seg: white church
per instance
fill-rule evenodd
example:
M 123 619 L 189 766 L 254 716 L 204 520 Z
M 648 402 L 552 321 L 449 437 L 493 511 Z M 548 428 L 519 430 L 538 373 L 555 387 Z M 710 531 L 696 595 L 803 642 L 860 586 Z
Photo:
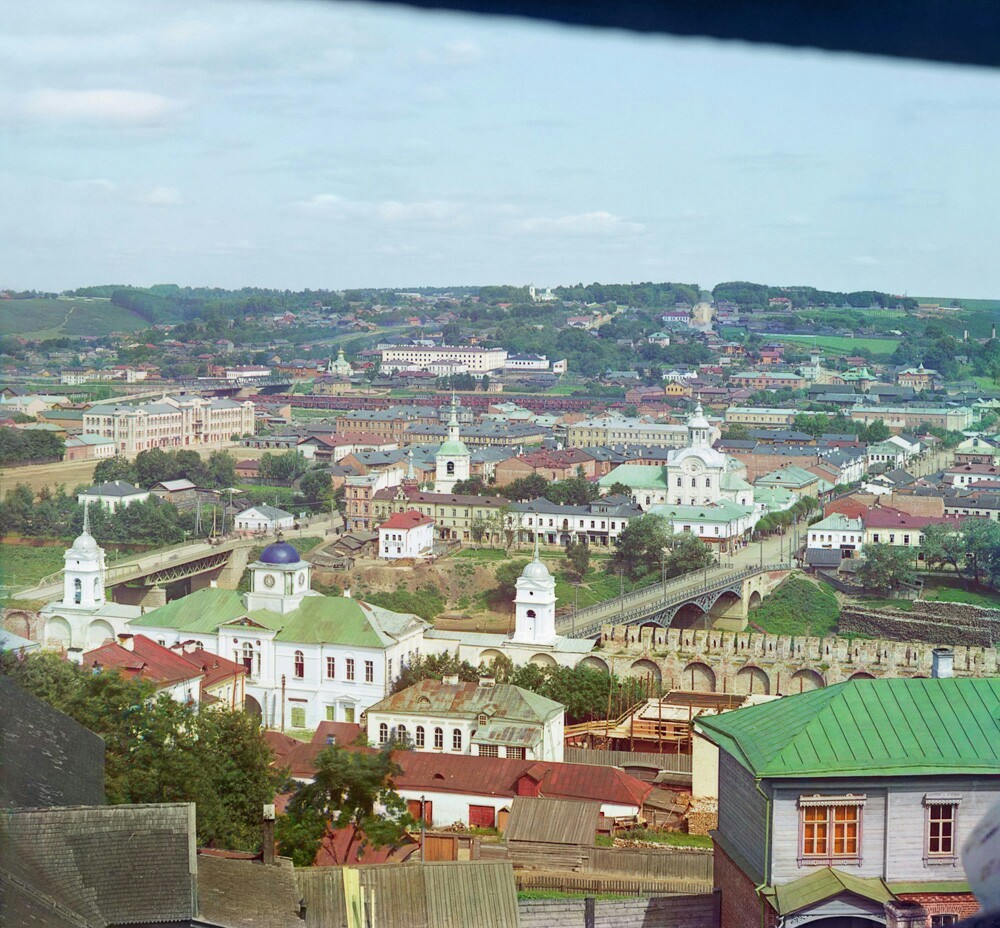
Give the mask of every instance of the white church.
M 311 564 L 301 558 L 295 546 L 280 539 L 264 548 L 258 561 L 250 564 L 250 590 L 245 595 L 211 586 L 150 610 L 106 601 L 106 556 L 89 531 L 89 518 L 85 513 L 84 530 L 66 552 L 63 599 L 42 608 L 44 646 L 74 655 L 125 634 L 142 634 L 166 647 L 190 641 L 210 652 L 243 664 L 248 671 L 245 706 L 270 727 L 314 729 L 320 721 L 359 722 L 361 713 L 388 694 L 402 667 L 422 655 L 449 653 L 478 667 L 504 654 L 516 665 L 571 666 L 584 662 L 606 671 L 606 665 L 590 655 L 596 642 L 558 636 L 555 625 L 555 581 L 539 557 L 537 550 L 516 584 L 514 631 L 512 635 L 437 631 L 418 616 L 393 612 L 345 595 L 329 597 L 311 589 Z

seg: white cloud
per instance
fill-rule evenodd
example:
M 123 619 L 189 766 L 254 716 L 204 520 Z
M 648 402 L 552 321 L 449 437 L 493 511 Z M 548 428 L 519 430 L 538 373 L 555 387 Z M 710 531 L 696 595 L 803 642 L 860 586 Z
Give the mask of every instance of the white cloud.
M 136 197 L 137 201 L 144 204 L 154 206 L 168 206 L 179 205 L 182 201 L 181 194 L 176 188 L 163 186 L 156 186 L 148 191 Z
M 635 235 L 642 233 L 645 229 L 643 224 L 626 220 L 605 211 L 593 211 L 585 213 L 568 215 L 557 217 L 535 217 L 522 220 L 514 224 L 515 230 L 523 233 L 543 235 L 580 236 L 585 237 Z
M 464 204 L 454 201 L 440 199 L 419 201 L 386 200 L 378 202 L 347 199 L 334 194 L 317 194 L 308 199 L 294 204 L 295 208 L 304 212 L 357 221 L 370 220 L 387 225 L 455 225 L 464 222 L 467 216 Z
M 35 119 L 62 122 L 68 121 L 128 125 L 149 125 L 159 123 L 176 108 L 176 104 L 166 96 L 150 93 L 115 89 L 89 90 L 44 89 L 28 94 L 24 102 L 23 111 L 26 115 Z

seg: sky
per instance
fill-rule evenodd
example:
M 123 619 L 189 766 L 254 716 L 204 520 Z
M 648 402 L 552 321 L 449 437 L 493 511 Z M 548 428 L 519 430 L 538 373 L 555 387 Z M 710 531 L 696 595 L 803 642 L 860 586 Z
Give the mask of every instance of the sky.
M 994 266 L 1000 249 L 1000 193 L 996 165 L 1000 142 L 1000 75 L 990 70 L 696 39 L 676 38 L 366 4 L 281 0 L 5 0 L 0 64 L 0 288 L 54 290 L 107 283 L 324 288 L 668 281 L 713 285 L 727 279 L 928 296 L 1000 297 Z

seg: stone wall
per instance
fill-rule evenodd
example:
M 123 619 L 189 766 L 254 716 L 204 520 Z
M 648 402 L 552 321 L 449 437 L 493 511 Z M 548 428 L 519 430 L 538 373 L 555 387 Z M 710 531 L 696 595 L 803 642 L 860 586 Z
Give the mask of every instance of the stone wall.
M 915 600 L 911 611 L 887 608 L 872 609 L 851 605 L 843 607 L 838 627 L 844 633 L 953 646 L 968 645 L 991 648 L 1000 640 L 1000 611 L 966 604 L 932 602 Z
M 524 900 L 519 902 L 520 923 L 523 928 L 633 928 L 640 925 L 649 928 L 718 928 L 719 920 L 718 910 L 719 894 L 707 894 L 651 897 L 609 901 L 548 899 Z M 588 919 L 588 907 L 592 914 Z
M 748 693 L 791 694 L 843 681 L 857 676 L 878 677 L 930 677 L 933 648 L 950 642 L 876 639 L 866 640 L 841 637 L 793 637 L 756 633 L 608 625 L 603 627 L 598 649 L 593 652 L 617 675 L 652 676 L 666 689 L 683 689 L 727 693 Z M 1000 675 L 1000 652 L 993 648 L 954 645 L 954 672 L 957 677 Z
M 18 608 L 5 608 L 0 613 L 0 626 L 12 633 L 33 641 L 41 641 L 44 627 L 38 611 Z

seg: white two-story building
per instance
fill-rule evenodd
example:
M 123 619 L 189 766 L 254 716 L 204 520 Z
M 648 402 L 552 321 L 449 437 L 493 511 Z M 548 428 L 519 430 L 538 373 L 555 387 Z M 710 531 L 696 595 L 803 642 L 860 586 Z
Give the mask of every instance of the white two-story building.
M 346 596 L 323 596 L 310 588 L 311 564 L 302 560 L 292 544 L 280 541 L 266 547 L 257 562 L 250 565 L 251 589 L 244 597 L 233 591 L 211 588 L 200 590 L 135 619 L 129 628 L 167 646 L 194 639 L 208 651 L 242 663 L 248 669 L 245 708 L 262 716 L 268 727 L 315 728 L 321 720 L 359 722 L 363 711 L 386 696 L 402 664 L 418 656 L 427 623 L 414 615 L 395 613 Z

